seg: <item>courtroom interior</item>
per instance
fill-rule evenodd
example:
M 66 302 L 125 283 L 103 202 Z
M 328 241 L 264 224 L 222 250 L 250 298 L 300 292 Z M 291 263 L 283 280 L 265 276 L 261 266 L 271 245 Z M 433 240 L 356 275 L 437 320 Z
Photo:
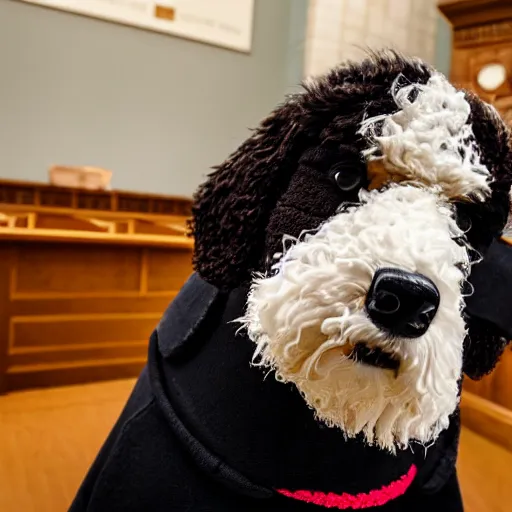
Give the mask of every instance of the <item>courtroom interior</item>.
M 126 402 L 147 360 L 148 340 L 165 312 L 193 272 L 194 239 L 189 235 L 195 192 L 211 172 L 250 135 L 250 131 L 288 94 L 299 92 L 301 81 L 324 73 L 341 62 L 363 58 L 367 49 L 391 48 L 431 64 L 459 88 L 469 90 L 495 107 L 507 123 L 512 123 L 512 3 L 508 0 L 251 0 L 177 1 L 94 2 L 103 8 L 76 7 L 71 0 L 0 0 L 0 367 L 0 512 L 59 512 L 68 510 L 85 476 Z M 480 380 L 464 379 L 460 403 L 462 429 L 457 467 L 466 512 L 512 512 L 512 351 L 508 345 L 494 371 Z M 500 237 L 503 243 L 512 245 L 512 216 Z M 131 4 L 143 5 L 138 11 L 130 11 Z

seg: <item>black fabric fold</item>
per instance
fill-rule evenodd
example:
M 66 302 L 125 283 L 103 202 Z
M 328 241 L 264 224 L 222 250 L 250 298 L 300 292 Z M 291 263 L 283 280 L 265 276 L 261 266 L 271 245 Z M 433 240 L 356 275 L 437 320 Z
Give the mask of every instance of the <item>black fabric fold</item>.
M 512 247 L 502 240 L 497 240 L 492 243 L 483 260 L 472 268 L 470 282 L 475 290 L 466 300 L 466 311 L 470 316 L 478 318 L 495 326 L 510 340 L 512 336 Z

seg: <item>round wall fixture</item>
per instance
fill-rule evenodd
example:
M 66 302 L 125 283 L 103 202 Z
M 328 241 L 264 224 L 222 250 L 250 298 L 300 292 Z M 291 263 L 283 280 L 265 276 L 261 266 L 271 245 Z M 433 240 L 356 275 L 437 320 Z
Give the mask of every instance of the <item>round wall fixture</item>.
M 507 79 L 507 72 L 505 66 L 499 63 L 491 63 L 482 67 L 478 73 L 477 78 L 477 82 L 480 87 L 486 91 L 490 91 L 489 92 L 497 90 Z

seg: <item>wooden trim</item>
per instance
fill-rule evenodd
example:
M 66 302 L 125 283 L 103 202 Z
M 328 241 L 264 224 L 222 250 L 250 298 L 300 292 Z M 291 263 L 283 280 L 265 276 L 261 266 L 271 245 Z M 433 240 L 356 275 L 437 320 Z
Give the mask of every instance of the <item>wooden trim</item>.
M 454 31 L 453 43 L 456 49 L 463 49 L 475 47 L 478 48 L 489 45 L 497 45 L 501 43 L 506 43 L 512 39 L 512 20 L 505 20 L 503 21 L 489 24 L 464 27 Z
M 82 209 L 54 206 L 22 205 L 0 202 L 0 211 L 5 212 L 9 212 L 54 214 L 86 217 L 96 217 L 133 220 L 150 220 L 153 222 L 160 222 L 164 223 L 175 222 L 183 222 L 183 220 L 188 218 L 187 216 L 172 214 L 120 211 Z
M 162 313 L 152 312 L 128 313 L 121 312 L 123 313 L 87 313 L 55 315 L 11 316 L 10 320 L 12 324 L 41 323 L 52 323 L 88 321 L 128 320 L 139 319 L 145 320 L 160 319 Z
M 97 232 L 80 231 L 49 229 L 40 229 L 33 231 L 28 230 L 24 228 L 4 228 L 0 230 L 0 243 L 2 240 L 33 241 L 62 242 L 69 243 L 93 243 L 121 245 L 148 246 L 171 247 L 187 249 L 192 249 L 194 244 L 192 240 L 183 236 L 165 235 L 131 234 L 120 234 Z
M 143 365 L 146 361 L 146 357 L 133 357 L 129 358 L 113 358 L 87 361 L 87 360 L 68 362 L 40 363 L 25 365 L 15 365 L 8 368 L 7 373 L 10 374 L 22 374 L 32 372 L 46 372 L 60 369 L 69 370 L 75 368 L 88 368 L 88 367 L 128 365 L 134 363 Z
M 123 377 L 135 377 L 143 366 L 147 356 L 147 338 L 191 272 L 193 241 L 178 233 L 157 228 L 162 222 L 185 224 L 186 217 L 167 215 L 147 216 L 141 213 L 141 220 L 151 225 L 147 228 L 128 213 L 118 214 L 114 212 L 92 216 L 102 222 L 115 220 L 119 226 L 119 233 L 93 232 L 75 219 L 84 213 L 74 211 L 72 222 L 65 218 L 61 221 L 50 207 L 46 214 L 41 214 L 33 230 L 25 228 L 24 222 L 16 221 L 16 229 L 0 228 L 0 382 L 0 394 L 16 389 L 44 386 L 52 386 Z M 20 209 L 5 209 L 7 216 L 20 218 L 30 213 L 27 206 L 19 205 Z M 154 210 L 167 211 L 168 204 L 154 204 Z M 129 234 L 126 226 L 128 222 L 135 226 L 136 234 Z M 127 201 L 126 209 L 133 206 Z
M 82 322 L 97 321 L 101 322 L 131 320 L 155 320 L 157 323 L 161 317 L 161 313 L 153 313 L 149 312 L 137 313 L 121 313 L 92 313 L 52 315 L 16 316 L 11 316 L 9 320 L 8 339 L 7 348 L 10 355 L 16 347 L 15 340 L 15 325 L 32 324 L 75 322 Z M 75 345 L 80 347 L 80 344 Z
M 463 392 L 461 402 L 461 412 L 462 424 L 466 427 L 511 451 L 512 451 L 512 411 L 468 392 Z
M 146 359 L 140 358 L 128 358 L 130 359 L 118 360 L 113 364 L 99 359 L 95 365 L 47 369 L 43 368 L 35 368 L 28 373 L 24 371 L 13 373 L 7 373 L 5 376 L 5 392 L 17 391 L 25 389 L 29 389 L 50 387 L 88 383 L 95 381 L 128 378 L 132 379 L 138 375 L 144 366 Z
M 148 340 L 144 340 L 142 341 L 133 341 L 111 342 L 97 342 L 78 344 L 71 344 L 73 343 L 58 345 L 29 346 L 15 347 L 10 350 L 9 355 L 18 355 L 40 353 L 45 353 L 67 351 L 84 351 L 92 349 L 98 349 L 124 347 L 133 347 L 142 346 L 140 347 L 148 346 Z
M 462 27 L 467 27 L 499 22 L 512 17 L 512 4 L 507 0 L 441 0 L 438 4 L 438 8 L 441 12 L 452 24 L 455 30 Z
M 117 292 L 115 290 L 111 291 L 76 292 L 15 292 L 10 294 L 10 299 L 14 301 L 50 300 L 57 300 L 68 299 L 72 300 L 79 299 L 103 299 L 107 298 L 118 299 L 124 299 L 137 298 L 141 297 L 141 291 L 121 291 Z M 146 291 L 142 296 L 150 298 L 165 297 L 174 298 L 178 292 L 173 290 L 160 290 L 156 291 Z
M 143 296 L 147 295 L 148 291 L 148 277 L 149 269 L 148 250 L 143 248 L 141 259 L 140 270 L 140 275 L 139 294 Z
M 2 248 L 2 257 L 0 261 L 0 282 L 5 283 L 4 288 L 0 287 L 0 394 L 4 392 L 7 388 L 6 372 L 8 367 L 9 337 L 10 337 L 9 312 L 9 304 L 10 306 L 8 284 L 11 277 L 11 270 L 13 266 L 14 257 L 12 247 Z
M 12 249 L 13 259 L 14 264 L 10 265 L 9 272 L 8 297 L 10 301 L 15 296 L 16 292 L 17 285 L 18 253 L 17 249 Z
M 0 184 L 12 187 L 30 188 L 34 188 L 36 193 L 42 190 L 47 190 L 64 191 L 72 193 L 81 192 L 91 194 L 101 194 L 124 195 L 143 198 L 151 198 L 169 200 L 169 199 L 178 201 L 191 202 L 191 198 L 189 196 L 181 195 L 170 195 L 133 191 L 120 189 L 110 190 L 92 190 L 79 188 L 55 186 L 49 183 L 30 181 L 24 181 L 5 179 L 1 179 Z
M 27 229 L 35 229 L 36 225 L 36 214 L 33 212 L 31 212 L 27 214 Z

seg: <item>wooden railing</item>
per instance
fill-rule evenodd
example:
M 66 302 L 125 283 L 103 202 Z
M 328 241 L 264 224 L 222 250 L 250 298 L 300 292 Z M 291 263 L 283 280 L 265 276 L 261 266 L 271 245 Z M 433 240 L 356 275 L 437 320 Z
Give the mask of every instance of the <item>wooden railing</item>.
M 187 237 L 187 217 L 166 215 L 133 214 L 122 212 L 111 212 L 84 210 L 77 211 L 65 208 L 16 206 L 0 204 L 0 240 L 44 240 L 48 241 L 71 240 L 78 242 L 133 244 L 142 243 L 147 245 L 192 247 L 193 243 L 191 238 Z
M 192 201 L 180 198 L 119 192 L 97 192 L 56 188 L 51 186 L 0 181 L 0 392 L 33 387 L 75 383 L 137 375 L 146 360 L 147 340 L 164 310 L 192 271 L 192 239 L 185 235 Z
M 98 191 L 70 188 L 63 188 L 40 183 L 34 183 L 5 180 L 0 180 L 0 205 L 23 205 L 33 207 L 45 207 L 78 210 L 90 210 L 108 212 L 122 212 L 134 214 L 145 214 L 176 215 L 182 217 L 188 217 L 191 212 L 191 200 L 185 197 L 118 191 Z

